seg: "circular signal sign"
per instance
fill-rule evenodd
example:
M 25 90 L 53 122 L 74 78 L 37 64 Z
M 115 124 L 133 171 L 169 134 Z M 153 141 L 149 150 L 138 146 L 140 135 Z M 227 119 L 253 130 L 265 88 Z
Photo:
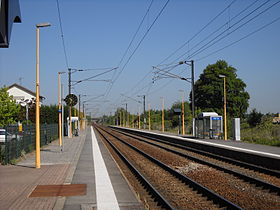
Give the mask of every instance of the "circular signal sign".
M 68 94 L 65 99 L 66 104 L 69 106 L 75 106 L 77 104 L 78 100 L 77 96 L 73 94 Z

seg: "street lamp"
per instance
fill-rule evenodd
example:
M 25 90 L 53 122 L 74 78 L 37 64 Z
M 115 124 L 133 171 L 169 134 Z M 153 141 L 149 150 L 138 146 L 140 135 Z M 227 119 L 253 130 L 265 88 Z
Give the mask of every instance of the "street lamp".
M 223 78 L 224 84 L 224 140 L 227 140 L 227 115 L 226 111 L 227 113 L 226 108 L 226 76 L 224 75 L 219 75 L 220 78 Z
M 65 73 L 67 72 L 58 72 L 58 105 L 59 121 L 59 145 L 61 148 L 62 144 L 62 116 L 61 101 L 61 88 L 60 75 Z
M 40 34 L 40 30 L 38 30 L 42 27 L 46 27 L 50 26 L 50 23 L 42 23 L 36 25 L 36 161 L 35 159 L 36 168 L 40 168 L 40 107 L 39 105 L 40 101 L 39 94 L 40 96 L 39 73 L 39 56 Z

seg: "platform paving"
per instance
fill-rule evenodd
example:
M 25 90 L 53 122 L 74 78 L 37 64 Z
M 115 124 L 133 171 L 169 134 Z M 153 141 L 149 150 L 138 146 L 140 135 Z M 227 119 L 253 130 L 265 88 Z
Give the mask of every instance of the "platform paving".
M 79 137 L 75 137 L 70 139 L 65 136 L 64 141 L 63 152 L 58 144 L 58 140 L 52 142 L 52 143 L 41 148 L 41 169 L 35 169 L 35 152 L 26 155 L 24 159 L 15 165 L 10 165 L 6 166 L 0 165 L 0 209 L 62 209 L 64 203 L 62 198 L 56 197 L 40 197 L 30 198 L 29 196 L 37 185 L 53 185 L 64 184 L 68 182 L 71 182 L 74 171 L 79 156 L 85 139 L 85 132 L 81 132 Z
M 89 126 L 86 131 L 80 132 L 80 136 L 71 138 L 64 138 L 64 146 L 62 152 L 57 140 L 41 148 L 41 169 L 35 169 L 35 152 L 26 155 L 25 159 L 19 162 L 15 165 L 10 165 L 6 166 L 0 165 L 0 209 L 53 209 L 57 210 L 64 209 L 68 210 L 77 209 L 96 209 L 96 191 L 93 159 L 92 140 Z M 143 209 L 141 205 L 120 171 L 118 167 L 106 148 L 97 136 L 98 144 L 112 183 L 120 209 Z M 63 184 L 86 184 L 87 190 L 87 194 L 82 196 L 60 197 L 28 197 L 37 185 L 60 185 Z

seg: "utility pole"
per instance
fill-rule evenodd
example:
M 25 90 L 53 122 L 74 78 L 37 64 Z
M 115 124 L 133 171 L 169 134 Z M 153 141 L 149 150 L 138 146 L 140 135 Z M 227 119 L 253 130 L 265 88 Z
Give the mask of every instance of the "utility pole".
M 138 129 L 142 128 L 141 127 L 140 121 L 141 123 L 140 118 L 140 108 L 139 106 L 138 119 Z
M 58 110 L 59 116 L 58 114 L 59 121 L 58 119 L 59 123 L 59 144 L 61 148 L 62 144 L 62 113 L 61 106 L 62 108 L 61 101 L 61 94 L 62 96 L 61 91 L 61 74 L 66 73 L 64 72 L 58 72 Z
M 164 125 L 164 99 L 162 96 L 161 100 L 162 98 L 162 132 L 166 131 L 165 130 Z
M 137 97 L 142 97 L 143 96 L 143 127 L 145 130 L 146 126 L 146 116 L 145 111 L 146 113 L 145 108 L 145 95 L 137 95 L 139 96 Z
M 125 118 L 126 114 L 125 116 L 125 109 L 123 112 L 123 127 L 126 127 L 126 116 Z
M 149 118 L 149 132 L 151 129 L 151 117 L 150 108 L 150 104 L 148 104 Z
M 79 99 L 78 112 L 78 121 L 80 121 L 80 103 L 81 95 L 79 93 Z
M 144 123 L 144 129 L 146 129 L 146 117 L 145 104 L 145 95 L 143 95 L 143 107 L 144 105 L 143 109 L 144 113 L 143 111 Z
M 183 90 L 179 90 L 181 93 L 182 91 L 182 135 L 185 135 L 185 121 L 184 116 L 185 118 L 184 114 L 185 116 L 184 111 L 184 91 Z
M 125 126 L 128 127 L 127 124 L 128 124 L 127 119 L 128 119 L 127 115 L 128 117 L 127 112 L 127 102 L 126 104 L 126 113 L 125 117 L 126 115 L 125 122 L 126 120 Z
M 83 129 L 84 131 L 85 129 L 85 113 L 84 102 L 83 104 L 83 127 L 82 125 Z
M 191 75 L 192 91 L 192 107 L 193 123 L 193 133 L 192 131 L 193 136 L 195 136 L 195 132 L 196 134 L 195 129 L 195 107 L 194 92 L 194 60 L 191 60 Z
M 73 106 L 69 105 L 69 112 L 68 121 L 69 119 L 68 126 L 68 130 L 69 128 L 68 132 L 69 138 L 72 138 L 72 128 L 71 115 L 71 111 L 72 107 Z M 68 68 L 68 93 L 70 96 L 71 92 L 71 70 L 72 69 Z
M 61 118 L 62 118 L 61 120 L 62 124 L 61 128 L 62 126 L 62 146 L 61 151 L 64 151 L 64 141 L 63 143 L 64 136 L 63 138 L 64 134 L 64 108 L 63 101 L 64 99 L 62 98 L 64 94 L 64 89 L 63 91 L 64 87 L 63 89 L 63 84 L 61 84 L 61 96 L 62 96 L 61 98 L 61 102 L 60 102 L 62 106 L 61 109 L 62 113 Z
M 122 126 L 122 111 L 120 109 L 120 126 Z

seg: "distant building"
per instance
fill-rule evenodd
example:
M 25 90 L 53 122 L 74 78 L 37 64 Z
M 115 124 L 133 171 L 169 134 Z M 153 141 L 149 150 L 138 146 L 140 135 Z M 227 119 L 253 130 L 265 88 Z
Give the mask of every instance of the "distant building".
M 276 124 L 280 124 L 280 114 L 279 113 L 274 117 L 273 118 L 273 123 Z
M 9 86 L 7 91 L 11 97 L 12 95 L 14 99 L 15 100 L 17 104 L 18 103 L 25 101 L 35 101 L 36 95 L 36 93 L 22 86 L 15 83 L 14 85 Z M 40 101 L 42 101 L 46 97 L 40 96 Z
M 12 28 L 13 23 L 21 23 L 21 16 L 20 11 L 19 0 L 0 0 L 0 48 L 8 48 L 11 34 Z

